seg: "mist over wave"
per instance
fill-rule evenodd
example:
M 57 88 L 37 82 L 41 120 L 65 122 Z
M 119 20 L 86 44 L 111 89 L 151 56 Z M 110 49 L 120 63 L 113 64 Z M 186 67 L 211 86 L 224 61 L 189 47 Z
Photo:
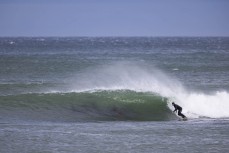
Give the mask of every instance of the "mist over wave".
M 78 91 L 102 90 L 115 90 L 126 89 L 135 91 L 152 92 L 160 94 L 164 96 L 170 96 L 175 94 L 173 93 L 183 90 L 181 83 L 174 78 L 168 75 L 156 68 L 151 65 L 143 64 L 145 63 L 123 62 L 115 62 L 117 63 L 112 63 L 108 65 L 104 65 L 96 67 L 91 68 L 76 75 L 74 79 L 70 80 L 72 86 L 72 90 L 77 92 Z

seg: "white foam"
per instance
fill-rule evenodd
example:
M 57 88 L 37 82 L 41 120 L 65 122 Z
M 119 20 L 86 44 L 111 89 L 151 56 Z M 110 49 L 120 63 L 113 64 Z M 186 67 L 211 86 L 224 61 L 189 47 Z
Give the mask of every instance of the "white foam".
M 199 117 L 204 116 L 202 117 L 219 118 L 225 118 L 229 117 L 229 93 L 225 91 L 221 91 L 223 92 L 217 92 L 213 94 L 209 95 L 202 93 L 188 93 L 190 94 L 184 93 L 180 94 L 176 96 L 176 98 L 179 104 L 183 106 L 184 110 L 184 113 L 186 113 L 190 116 L 188 117 Z
M 81 91 L 104 90 L 121 90 L 125 89 L 144 92 L 151 92 L 156 93 L 162 96 L 170 99 L 170 102 L 174 101 L 183 107 L 183 112 L 189 117 L 201 117 L 201 116 L 213 118 L 218 118 L 229 117 L 229 93 L 225 91 L 221 92 L 217 92 L 211 95 L 209 95 L 202 93 L 191 93 L 183 87 L 181 83 L 172 77 L 166 74 L 152 66 L 137 64 L 126 62 L 117 63 L 106 66 L 103 66 L 88 70 L 77 75 L 74 79 L 70 80 L 72 84 L 72 88 L 71 91 Z M 169 108 L 173 109 L 170 103 L 169 104 Z

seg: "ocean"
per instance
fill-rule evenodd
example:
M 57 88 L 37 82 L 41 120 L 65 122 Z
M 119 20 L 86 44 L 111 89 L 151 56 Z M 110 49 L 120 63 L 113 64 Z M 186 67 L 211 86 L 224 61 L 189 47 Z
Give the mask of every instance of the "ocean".
M 171 152 L 229 152 L 229 37 L 0 37 L 0 153 L 7 153 L 35 153 L 69 152 L 86 153 L 114 153 L 118 152 L 129 153 L 141 152 L 148 153 L 154 152 L 158 153 Z M 183 107 L 182 113 L 188 117 L 188 121 L 182 121 L 173 111 L 172 101 Z

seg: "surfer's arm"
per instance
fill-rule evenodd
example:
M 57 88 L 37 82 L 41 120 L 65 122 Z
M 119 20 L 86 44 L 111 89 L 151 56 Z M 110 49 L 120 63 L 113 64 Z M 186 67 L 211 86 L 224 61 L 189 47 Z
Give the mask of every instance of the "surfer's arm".
M 176 109 L 172 112 L 177 112 L 177 107 L 174 108 Z

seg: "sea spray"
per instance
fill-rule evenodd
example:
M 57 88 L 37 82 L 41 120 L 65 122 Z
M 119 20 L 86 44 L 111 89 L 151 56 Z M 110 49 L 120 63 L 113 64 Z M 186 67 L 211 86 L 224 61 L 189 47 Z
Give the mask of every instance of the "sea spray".
M 76 75 L 74 79 L 71 79 L 70 83 L 72 87 L 72 91 L 78 92 L 81 91 L 106 90 L 118 90 L 125 89 L 129 90 L 147 92 L 151 92 L 159 94 L 166 97 L 171 97 L 180 92 L 184 90 L 180 82 L 173 77 L 166 74 L 152 65 L 148 65 L 144 63 L 126 62 L 116 62 L 109 65 L 103 65 L 98 67 L 94 67 Z

